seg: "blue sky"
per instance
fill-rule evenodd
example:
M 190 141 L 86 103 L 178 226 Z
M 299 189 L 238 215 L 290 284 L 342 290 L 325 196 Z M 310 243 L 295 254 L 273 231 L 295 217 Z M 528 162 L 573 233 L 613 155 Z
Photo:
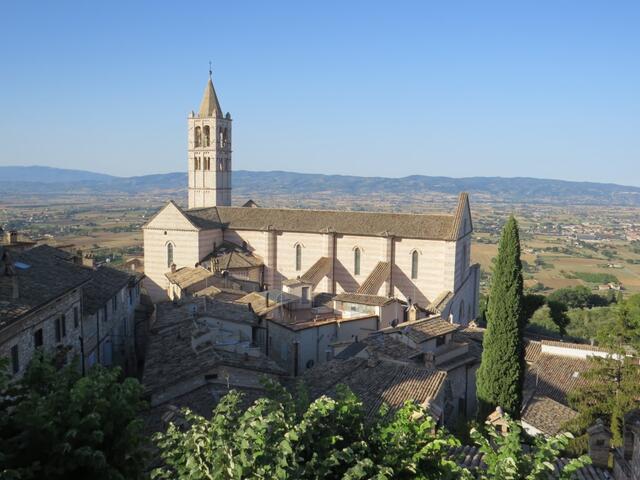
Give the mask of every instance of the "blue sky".
M 526 176 L 640 184 L 640 2 L 539 1 L 523 2 L 388 2 L 278 2 L 210 1 L 202 2 L 69 2 L 4 2 L 0 19 L 0 165 L 38 164 L 91 170 L 125 176 L 186 170 L 186 113 L 197 108 L 207 79 L 208 60 L 214 63 L 214 80 L 223 110 L 234 117 L 234 168 L 365 175 Z

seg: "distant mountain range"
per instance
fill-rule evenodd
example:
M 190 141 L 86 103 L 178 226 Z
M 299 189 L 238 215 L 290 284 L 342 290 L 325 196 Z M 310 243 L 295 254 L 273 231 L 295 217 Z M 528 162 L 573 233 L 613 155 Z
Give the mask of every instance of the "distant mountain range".
M 336 196 L 401 195 L 411 196 L 416 193 L 440 193 L 450 195 L 466 190 L 474 197 L 474 201 L 517 203 L 526 203 L 640 206 L 640 188 L 615 184 L 528 178 L 478 177 L 459 178 L 420 176 L 416 175 L 400 178 L 366 177 L 296 173 L 277 171 L 261 172 L 235 171 L 233 175 L 233 189 L 245 197 L 251 197 L 252 192 L 262 192 L 266 190 L 275 195 L 310 196 L 329 193 Z M 0 166 L 0 203 L 4 194 L 18 195 L 23 194 L 104 193 L 138 194 L 142 193 L 179 192 L 186 190 L 187 175 L 183 172 L 127 177 L 119 177 L 79 170 L 62 169 L 39 166 Z

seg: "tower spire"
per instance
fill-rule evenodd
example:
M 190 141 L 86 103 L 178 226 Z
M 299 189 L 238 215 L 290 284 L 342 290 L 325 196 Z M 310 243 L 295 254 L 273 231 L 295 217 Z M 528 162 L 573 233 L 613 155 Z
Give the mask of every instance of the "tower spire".
M 223 115 L 212 81 L 212 71 L 211 62 L 209 62 L 209 79 L 205 89 L 199 112 L 200 117 L 222 117 Z

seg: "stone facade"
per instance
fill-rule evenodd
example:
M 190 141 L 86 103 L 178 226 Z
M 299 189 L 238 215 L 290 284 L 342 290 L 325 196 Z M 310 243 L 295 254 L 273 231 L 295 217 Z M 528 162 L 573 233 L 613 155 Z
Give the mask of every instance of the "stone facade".
M 446 215 L 419 215 L 279 209 L 227 207 L 231 203 L 230 176 L 231 128 L 229 115 L 223 117 L 211 80 L 207 86 L 199 114 L 193 114 L 189 120 L 189 210 L 183 210 L 171 201 L 143 227 L 146 283 L 147 290 L 154 301 L 166 300 L 169 285 L 165 275 L 174 263 L 177 268 L 194 267 L 210 255 L 217 245 L 228 242 L 244 246 L 263 263 L 261 286 L 271 289 L 282 289 L 284 281 L 299 278 L 323 257 L 330 260 L 330 269 L 314 286 L 314 293 L 357 292 L 380 262 L 388 263 L 390 272 L 374 294 L 396 298 L 426 307 L 436 299 L 447 297 L 438 312 L 459 324 L 466 324 L 477 316 L 479 268 L 470 265 L 470 245 L 473 230 L 467 194 L 462 194 L 454 212 Z M 209 162 L 201 163 L 199 157 L 210 158 L 212 171 L 206 170 Z M 208 126 L 209 138 L 203 135 Z
M 79 287 L 69 292 L 64 294 L 33 312 L 19 321 L 0 331 L 0 358 L 10 359 L 9 371 L 17 377 L 21 377 L 38 347 L 49 353 L 61 355 L 65 362 L 71 361 L 75 358 L 79 358 L 81 351 L 82 323 L 81 319 L 82 303 L 82 291 Z M 15 354 L 17 350 L 17 365 L 15 361 Z

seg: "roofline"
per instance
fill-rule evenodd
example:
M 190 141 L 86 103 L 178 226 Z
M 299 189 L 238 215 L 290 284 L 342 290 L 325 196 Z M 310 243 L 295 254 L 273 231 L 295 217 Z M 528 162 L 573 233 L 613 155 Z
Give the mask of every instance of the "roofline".
M 319 327 L 332 324 L 333 323 L 344 323 L 358 320 L 377 319 L 380 317 L 374 314 L 357 317 L 341 318 L 340 319 L 334 318 L 329 321 L 318 320 L 317 322 L 310 320 L 306 322 L 301 322 L 297 324 L 281 324 L 278 320 L 274 319 L 267 319 L 267 320 L 277 324 L 277 325 L 287 329 L 295 332 L 305 330 L 312 328 Z M 295 325 L 299 325 L 298 328 L 291 328 L 297 326 Z
M 88 279 L 75 284 L 55 297 L 51 299 L 39 304 L 22 314 L 18 316 L 13 318 L 11 322 L 0 329 L 0 332 L 13 325 L 24 317 L 30 315 L 43 308 L 49 304 L 55 301 L 62 296 L 67 294 L 71 291 L 78 288 L 83 286 L 91 281 L 93 279 Z M 82 299 L 81 297 L 81 303 L 84 303 Z
M 201 231 L 203 229 L 195 225 L 182 208 L 178 205 L 171 199 L 150 218 L 141 228 L 144 229 L 148 229 L 149 222 L 151 222 L 170 205 L 170 204 L 174 206 L 197 231 Z M 157 230 L 168 230 L 166 229 L 158 228 Z M 208 207 L 211 208 L 217 208 L 215 207 Z M 179 230 L 177 229 L 171 229 L 174 230 Z

